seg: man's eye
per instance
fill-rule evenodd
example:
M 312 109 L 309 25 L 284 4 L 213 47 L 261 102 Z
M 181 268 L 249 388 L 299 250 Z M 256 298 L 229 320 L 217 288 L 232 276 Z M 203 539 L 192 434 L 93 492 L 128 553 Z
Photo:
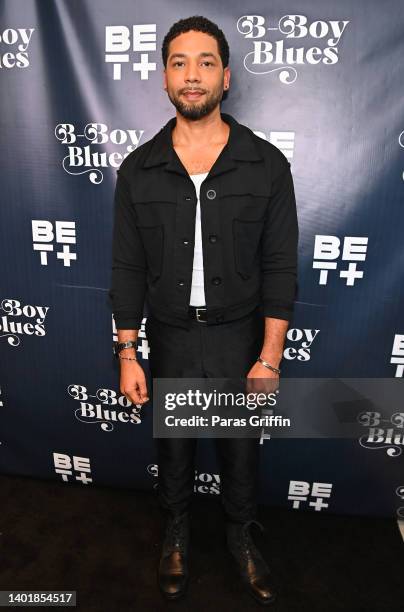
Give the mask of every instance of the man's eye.
M 185 62 L 178 61 L 176 62 L 174 62 L 173 66 L 176 66 L 180 64 L 182 64 Z M 213 63 L 208 61 L 206 61 L 202 63 L 209 65 L 213 65 Z

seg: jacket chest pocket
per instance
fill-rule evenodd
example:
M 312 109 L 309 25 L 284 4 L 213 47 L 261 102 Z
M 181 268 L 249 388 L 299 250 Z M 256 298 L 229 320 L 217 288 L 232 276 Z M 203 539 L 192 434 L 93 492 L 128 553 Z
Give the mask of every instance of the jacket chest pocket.
M 177 201 L 174 189 L 170 185 L 166 187 L 154 177 L 154 181 L 150 178 L 139 181 L 135 193 L 134 205 L 137 222 L 137 228 L 140 234 L 146 256 L 149 282 L 155 283 L 163 273 L 164 261 L 164 252 L 168 246 L 166 242 L 169 235 L 169 230 L 175 217 Z
M 137 226 L 140 233 L 146 256 L 147 264 L 151 282 L 156 282 L 162 273 L 164 248 L 164 228 L 162 224 L 157 225 L 149 226 Z
M 246 220 L 238 218 L 233 219 L 233 240 L 235 264 L 235 269 L 243 279 L 247 279 L 251 277 L 255 269 L 259 264 L 259 251 L 260 241 L 264 225 L 264 218 L 257 220 Z
M 220 203 L 226 217 L 235 218 L 242 220 L 258 220 L 265 216 L 267 210 L 269 198 L 269 193 L 265 184 L 261 176 L 257 173 L 246 176 L 245 171 L 243 173 L 226 176 L 219 190 Z

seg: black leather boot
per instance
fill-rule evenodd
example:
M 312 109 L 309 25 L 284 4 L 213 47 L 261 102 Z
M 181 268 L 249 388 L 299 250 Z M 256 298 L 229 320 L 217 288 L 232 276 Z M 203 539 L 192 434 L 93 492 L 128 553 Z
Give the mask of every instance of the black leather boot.
M 263 532 L 265 528 L 256 520 L 252 519 L 244 523 L 237 523 L 227 522 L 226 527 L 227 545 L 232 557 L 236 564 L 238 572 L 247 588 L 248 592 L 260 603 L 267 606 L 276 600 L 276 593 L 270 579 L 270 571 L 260 552 L 256 547 L 249 532 L 249 527 L 253 524 L 258 525 Z
M 158 575 L 159 587 L 164 596 L 170 599 L 176 599 L 182 596 L 185 591 L 188 581 L 189 519 L 189 514 L 186 512 L 180 515 L 170 516 L 167 521 L 166 529 L 159 566 Z

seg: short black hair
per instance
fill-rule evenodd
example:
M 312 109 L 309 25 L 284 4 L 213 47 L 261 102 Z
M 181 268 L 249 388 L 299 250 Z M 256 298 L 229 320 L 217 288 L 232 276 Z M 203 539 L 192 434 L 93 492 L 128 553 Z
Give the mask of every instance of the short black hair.
M 180 20 L 173 24 L 164 38 L 162 46 L 162 58 L 165 69 L 167 65 L 169 43 L 176 37 L 181 34 L 193 30 L 203 32 L 213 36 L 217 41 L 218 46 L 223 68 L 228 67 L 230 53 L 228 43 L 222 30 L 213 22 L 202 16 L 192 16 L 181 20 Z

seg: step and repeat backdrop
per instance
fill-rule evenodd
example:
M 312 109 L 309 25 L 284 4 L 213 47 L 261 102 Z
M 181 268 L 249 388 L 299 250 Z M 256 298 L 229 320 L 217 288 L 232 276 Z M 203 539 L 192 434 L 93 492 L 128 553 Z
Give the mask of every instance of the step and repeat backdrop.
M 287 334 L 282 365 L 282 378 L 403 378 L 404 368 L 404 187 L 404 120 L 402 106 L 404 39 L 404 14 L 401 0 L 305 1 L 258 0 L 247 15 L 245 2 L 186 1 L 78 0 L 2 0 L 0 5 L 1 159 L 0 415 L 0 472 L 55 480 L 78 486 L 105 485 L 150 490 L 159 483 L 153 432 L 153 406 L 132 406 L 119 390 L 119 365 L 111 352 L 116 333 L 108 292 L 110 288 L 113 206 L 116 172 L 125 156 L 155 135 L 176 112 L 163 88 L 162 40 L 173 23 L 182 18 L 201 14 L 220 25 L 230 45 L 231 90 L 220 108 L 281 149 L 290 161 L 294 178 L 299 220 L 299 288 L 294 317 Z M 399 405 L 389 410 L 359 402 L 353 420 L 361 427 L 356 438 L 277 438 L 261 435 L 261 502 L 300 511 L 404 517 L 404 408 Z M 212 440 L 199 440 L 195 484 L 197 495 L 220 495 L 220 476 Z M 151 385 L 145 310 L 138 345 L 138 355 Z

